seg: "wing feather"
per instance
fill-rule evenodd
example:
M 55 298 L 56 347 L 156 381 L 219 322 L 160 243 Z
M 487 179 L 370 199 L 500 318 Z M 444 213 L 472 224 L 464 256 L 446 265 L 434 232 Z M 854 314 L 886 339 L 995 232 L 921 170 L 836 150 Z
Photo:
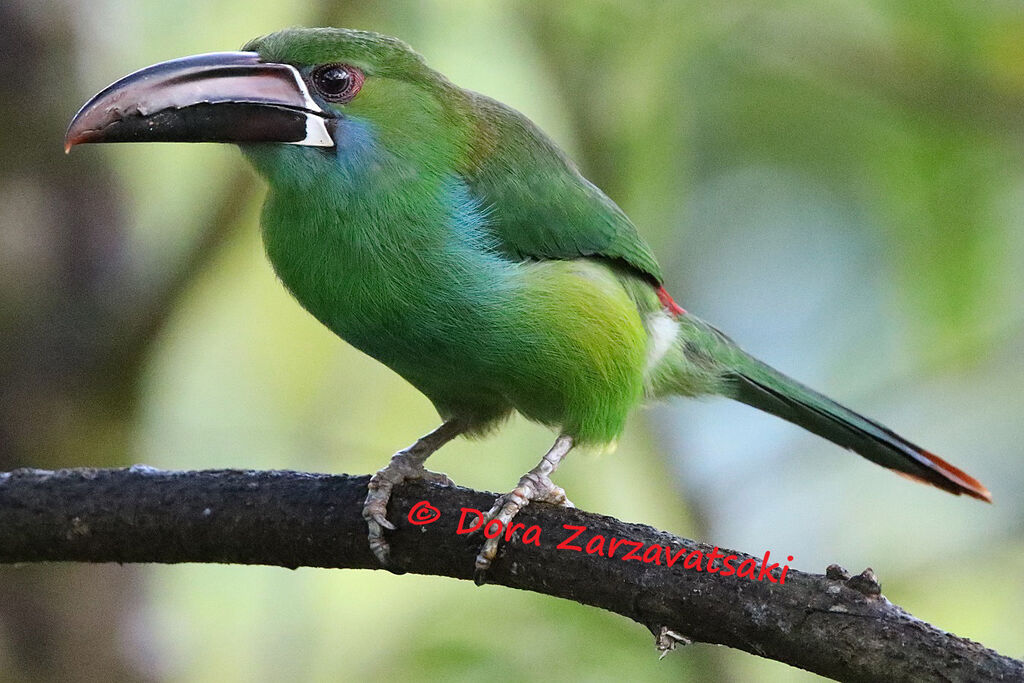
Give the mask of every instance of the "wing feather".
M 631 221 L 613 201 L 580 174 L 577 168 L 549 138 L 522 114 L 496 101 L 476 93 L 468 93 L 478 126 L 462 176 L 489 213 L 487 229 L 493 233 L 498 248 L 512 259 L 567 259 L 596 256 L 620 262 L 653 284 L 660 285 L 662 277 L 657 261 Z

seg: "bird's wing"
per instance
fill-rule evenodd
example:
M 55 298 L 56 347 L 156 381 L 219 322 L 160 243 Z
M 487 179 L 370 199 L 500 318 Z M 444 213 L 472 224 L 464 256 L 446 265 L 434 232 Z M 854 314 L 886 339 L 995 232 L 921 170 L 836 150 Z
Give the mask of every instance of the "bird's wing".
M 492 232 L 498 249 L 513 259 L 570 259 L 585 256 L 598 256 L 623 263 L 654 284 L 661 284 L 662 276 L 657 261 L 633 224 L 615 203 L 579 173 L 575 166 L 546 135 L 521 114 L 489 98 L 473 93 L 470 98 L 478 126 L 466 167 L 462 173 L 472 193 L 481 203 L 488 216 L 486 228 Z

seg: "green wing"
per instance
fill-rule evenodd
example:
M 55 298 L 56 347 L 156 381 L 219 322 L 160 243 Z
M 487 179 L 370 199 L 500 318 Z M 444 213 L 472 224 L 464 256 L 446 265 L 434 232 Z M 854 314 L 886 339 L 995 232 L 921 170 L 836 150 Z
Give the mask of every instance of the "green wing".
M 489 213 L 488 229 L 492 231 L 500 251 L 515 259 L 570 259 L 585 256 L 599 256 L 624 263 L 653 283 L 660 284 L 662 275 L 654 256 L 629 219 L 615 203 L 579 173 L 575 166 L 547 136 L 521 114 L 491 99 L 475 93 L 468 93 L 478 126 L 467 165 L 462 174 L 471 190 Z

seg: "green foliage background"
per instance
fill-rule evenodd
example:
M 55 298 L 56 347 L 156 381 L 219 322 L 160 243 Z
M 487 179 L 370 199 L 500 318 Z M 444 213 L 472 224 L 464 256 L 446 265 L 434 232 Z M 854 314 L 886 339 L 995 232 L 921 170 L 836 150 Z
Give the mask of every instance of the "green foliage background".
M 286 26 L 330 23 L 397 34 L 457 83 L 510 103 L 535 120 L 629 213 L 659 254 L 675 298 L 766 360 L 909 436 L 977 476 L 992 489 L 997 504 L 990 507 L 906 482 L 774 419 L 722 402 L 663 405 L 638 413 L 614 455 L 570 457 L 557 477 L 578 506 L 746 551 L 793 555 L 798 569 L 821 572 L 832 561 L 856 571 L 873 566 L 888 598 L 929 622 L 1014 656 L 1024 655 L 1024 460 L 1021 456 L 1024 373 L 1024 5 L 1008 0 L 732 2 L 367 2 L 242 0 L 15 2 L 41 34 L 71 50 L 72 67 L 26 85 L 22 107 L 1 109 L 3 122 L 38 115 L 66 122 L 80 103 L 112 79 L 158 60 L 237 47 L 249 38 Z M 63 158 L 59 140 L 8 137 L 0 222 L 5 268 L 14 263 L 10 245 L 33 238 L 15 207 L 25 200 L 24 149 L 43 168 L 99 157 L 118 203 L 131 271 L 157 282 L 187 259 L 203 266 L 188 273 L 145 353 L 127 406 L 95 418 L 92 465 L 141 463 L 170 468 L 245 467 L 367 473 L 437 422 L 430 404 L 396 376 L 333 337 L 289 299 L 264 260 L 256 227 L 262 187 L 234 148 L 209 145 L 86 146 Z M 124 680 L 201 681 L 244 680 L 807 680 L 810 674 L 723 648 L 697 644 L 658 662 L 647 631 L 620 617 L 541 596 L 441 579 L 368 572 L 205 566 L 98 569 L 124 598 L 101 646 L 127 652 Z M 493 439 L 449 446 L 432 463 L 466 486 L 506 491 L 548 445 L 550 433 L 517 419 Z M 8 620 L 0 631 L 0 668 L 16 680 L 33 678 L 17 649 L 19 622 Z M 5 275 L 8 324 L 17 294 L 32 270 Z M 29 454 L 11 466 L 79 464 L 76 458 Z M 55 646 L 82 635 L 57 618 L 48 634 Z M 220 214 L 232 219 L 201 252 L 195 247 Z

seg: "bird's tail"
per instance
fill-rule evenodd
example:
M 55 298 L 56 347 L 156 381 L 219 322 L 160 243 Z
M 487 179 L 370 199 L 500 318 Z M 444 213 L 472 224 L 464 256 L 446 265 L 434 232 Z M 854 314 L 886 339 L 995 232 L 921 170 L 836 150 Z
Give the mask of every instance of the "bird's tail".
M 674 371 L 670 373 L 673 393 L 702 393 L 700 385 L 714 375 L 717 392 L 789 421 L 839 445 L 852 450 L 871 461 L 911 478 L 937 487 L 957 495 L 964 494 L 991 503 L 991 494 L 980 482 L 956 467 L 903 438 L 884 426 L 849 409 L 779 372 L 746 353 L 722 333 L 693 315 L 685 314 L 677 318 L 680 328 L 676 344 L 666 361 Z

